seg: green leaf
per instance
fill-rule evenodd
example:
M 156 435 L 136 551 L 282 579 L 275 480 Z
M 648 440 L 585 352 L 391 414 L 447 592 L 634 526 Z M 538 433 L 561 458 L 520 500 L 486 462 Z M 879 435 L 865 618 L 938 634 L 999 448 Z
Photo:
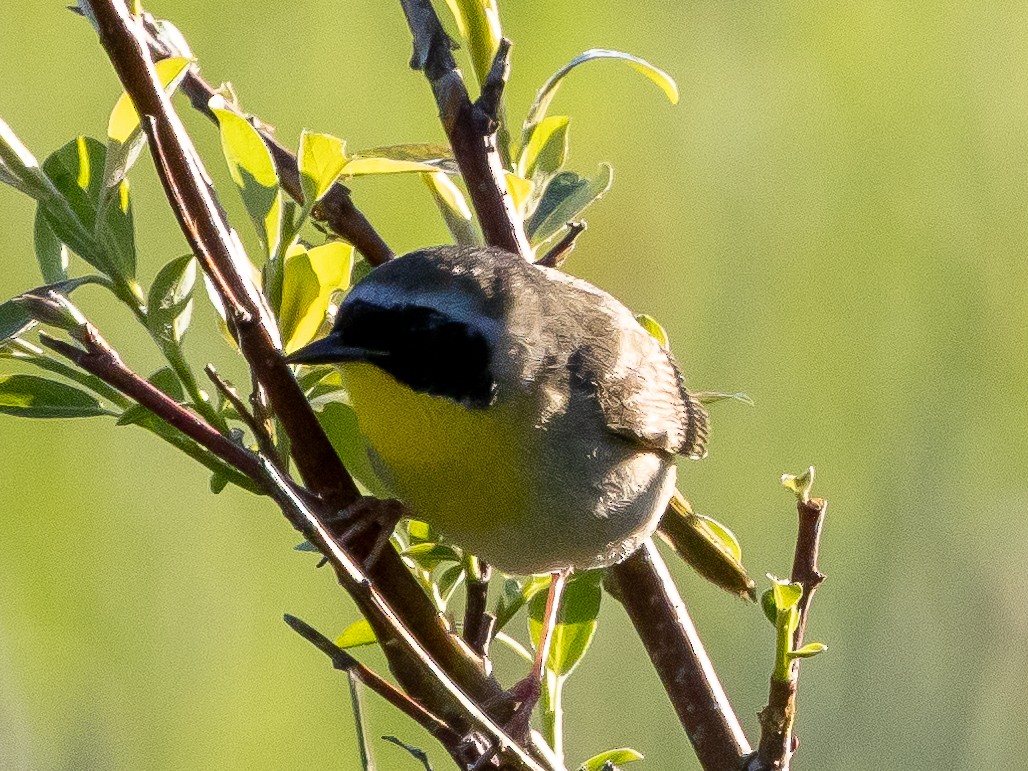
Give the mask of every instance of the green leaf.
M 600 171 L 591 179 L 584 178 L 573 172 L 567 171 L 559 173 L 552 178 L 547 185 L 536 208 L 526 222 L 526 229 L 533 245 L 541 244 L 556 234 L 569 222 L 573 220 L 588 206 L 603 195 L 610 187 L 613 177 L 613 169 L 606 163 L 600 165 Z
M 742 558 L 741 549 L 741 545 L 733 532 L 728 528 L 714 519 L 701 514 L 696 514 L 697 517 L 710 528 L 732 555 L 737 560 L 741 562 Z
M 223 97 L 216 94 L 207 104 L 219 122 L 222 147 L 232 180 L 240 190 L 244 205 L 256 228 L 262 247 L 269 256 L 275 253 L 280 232 L 282 212 L 282 197 L 277 172 L 271 155 L 261 136 L 245 118 L 228 107 Z
M 602 571 L 592 571 L 576 575 L 569 579 L 560 602 L 546 667 L 559 678 L 568 676 L 586 653 L 595 632 L 602 596 L 600 585 Z M 529 629 L 534 644 L 538 646 L 540 639 L 547 595 L 540 592 L 529 602 Z
M 773 624 L 777 624 L 777 608 L 775 603 L 774 592 L 770 589 L 766 589 L 761 595 L 760 601 L 761 609 L 769 621 Z
M 37 160 L 23 143 L 17 137 L 6 122 L 0 119 L 0 180 L 41 201 L 53 195 L 53 190 L 46 176 L 40 168 Z
M 340 175 L 347 161 L 344 140 L 327 134 L 312 133 L 304 130 L 301 135 L 297 159 L 305 207 L 309 211 L 312 206 L 325 195 Z
M 450 544 L 426 542 L 411 545 L 402 554 L 415 562 L 422 568 L 431 572 L 443 562 L 461 562 L 463 556 Z
M 632 762 L 643 760 L 644 756 L 636 750 L 629 748 L 619 748 L 606 751 L 594 756 L 583 763 L 580 767 L 580 771 L 604 771 L 606 765 L 616 766 L 626 764 Z
M 298 245 L 291 248 L 287 254 L 284 271 L 281 309 L 279 315 L 279 322 L 287 354 L 293 352 L 312 340 L 326 320 L 333 295 L 348 288 L 353 267 L 355 251 L 353 246 L 340 241 L 331 241 L 320 246 L 307 250 Z
M 613 59 L 622 60 L 656 84 L 665 94 L 672 104 L 677 104 L 679 96 L 677 85 L 671 76 L 643 59 L 624 52 L 606 49 L 590 49 L 577 56 L 552 75 L 544 84 L 538 93 L 525 121 L 526 129 L 538 123 L 543 119 L 556 92 L 563 79 L 573 70 L 584 63 L 601 59 Z
M 91 417 L 116 414 L 104 408 L 98 400 L 90 394 L 67 384 L 31 375 L 15 374 L 0 376 L 0 413 L 22 417 L 51 418 Z
M 110 203 L 101 208 L 107 150 L 103 144 L 91 137 L 80 136 L 53 153 L 44 162 L 42 168 L 68 204 L 68 210 L 49 205 L 43 207 L 47 223 L 59 239 L 103 273 L 126 282 L 134 281 L 136 273 L 136 254 L 132 208 L 127 181 L 122 181 L 112 193 Z M 69 221 L 68 216 L 74 216 L 76 221 Z
M 147 324 L 152 334 L 159 340 L 180 342 L 190 322 L 192 310 L 192 294 L 196 277 L 196 262 L 191 254 L 173 259 L 164 266 L 154 280 L 149 292 L 147 312 Z
M 23 298 L 30 294 L 45 296 L 50 290 L 60 295 L 66 295 L 81 286 L 93 283 L 106 284 L 105 280 L 97 276 L 85 276 L 74 279 L 70 279 L 43 286 L 17 296 L 6 302 L 0 304 L 0 342 L 13 337 L 17 337 L 35 326 L 37 320 L 33 315 L 30 307 L 26 305 Z M 73 326 L 79 326 L 82 320 L 80 316 L 72 319 Z M 66 325 L 56 324 L 62 328 Z M 47 319 L 39 319 L 45 323 Z
M 34 223 L 34 247 L 41 274 L 45 282 L 53 283 L 68 279 L 69 256 L 67 248 L 56 235 L 48 223 L 42 207 L 37 207 Z
M 518 163 L 517 172 L 523 178 L 534 180 L 545 180 L 560 170 L 567 160 L 569 148 L 569 118 L 565 116 L 552 116 L 543 119 L 532 128 L 530 137 L 522 152 Z
M 404 173 L 433 173 L 439 171 L 435 165 L 414 161 L 385 158 L 363 157 L 350 159 L 342 168 L 342 176 L 351 176 L 374 175 Z
M 775 605 L 779 612 L 786 612 L 796 607 L 803 594 L 803 588 L 801 584 L 784 581 L 776 579 L 773 579 L 772 589 Z
M 654 317 L 644 314 L 638 314 L 635 318 L 651 336 L 655 338 L 665 350 L 670 350 L 669 336 L 661 324 Z
M 502 37 L 502 30 L 496 0 L 445 0 L 457 23 L 459 33 L 466 42 L 471 56 L 474 73 L 480 86 L 485 82 Z
M 481 245 L 481 239 L 476 230 L 472 213 L 461 190 L 446 174 L 439 172 L 422 174 L 422 178 L 432 194 L 441 215 L 457 245 Z
M 550 580 L 550 575 L 531 576 L 524 584 L 514 578 L 508 578 L 504 581 L 502 594 L 495 611 L 496 619 L 495 630 L 500 630 L 507 624 L 522 607 L 540 592 L 548 588 Z
M 454 592 L 458 587 L 465 574 L 465 569 L 463 564 L 452 565 L 442 572 L 436 583 L 436 589 L 444 607 L 449 603 L 452 598 Z
M 707 405 L 715 403 L 719 401 L 728 400 L 738 401 L 749 406 L 754 406 L 754 401 L 748 394 L 741 392 L 729 393 L 710 391 L 698 391 L 692 393 L 702 404 Z
M 411 161 L 425 163 L 431 165 L 438 171 L 457 172 L 456 166 L 451 148 L 446 145 L 421 143 L 423 144 L 404 144 L 384 146 L 369 148 L 353 153 L 353 158 L 384 158 L 401 161 Z
M 429 524 L 419 520 L 412 519 L 407 522 L 406 529 L 408 540 L 412 543 L 422 543 L 435 540 L 438 538 Z
M 375 644 L 377 643 L 377 638 L 370 624 L 367 620 L 362 618 L 350 624 L 334 641 L 338 648 L 347 649 Z
M 124 91 L 117 101 L 110 115 L 107 129 L 108 149 L 104 172 L 104 189 L 111 189 L 121 182 L 137 159 L 145 144 L 146 138 L 141 129 L 138 115 L 129 95 Z M 168 95 L 172 93 L 186 76 L 191 60 L 185 57 L 171 57 L 155 62 L 155 68 L 157 76 Z
M 799 501 L 806 504 L 809 500 L 815 475 L 815 469 L 811 465 L 806 471 L 799 475 L 783 474 L 781 478 L 781 484 L 794 493 Z
M 815 642 L 805 644 L 798 650 L 790 651 L 788 655 L 790 659 L 800 659 L 811 658 L 823 652 L 829 650 L 827 646 L 821 643 Z

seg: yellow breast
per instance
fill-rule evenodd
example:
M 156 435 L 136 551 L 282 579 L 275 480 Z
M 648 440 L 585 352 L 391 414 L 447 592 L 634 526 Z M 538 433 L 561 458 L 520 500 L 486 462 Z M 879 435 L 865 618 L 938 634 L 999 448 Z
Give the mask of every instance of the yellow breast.
M 469 409 L 449 399 L 416 392 L 372 364 L 353 362 L 341 366 L 362 435 L 385 467 L 384 480 L 415 514 L 443 531 L 503 528 L 516 521 L 529 504 L 529 481 L 524 478 L 525 448 L 522 442 L 523 434 L 509 409 L 499 404 L 482 409 Z

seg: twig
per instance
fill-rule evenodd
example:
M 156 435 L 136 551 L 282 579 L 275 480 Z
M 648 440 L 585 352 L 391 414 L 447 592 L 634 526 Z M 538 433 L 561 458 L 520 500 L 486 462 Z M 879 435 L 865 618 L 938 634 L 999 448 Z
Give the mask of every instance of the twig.
M 349 654 L 324 635 L 299 618 L 286 613 L 283 620 L 302 637 L 328 656 L 334 668 L 353 675 L 356 679 L 420 725 L 435 738 L 448 747 L 457 747 L 462 737 L 450 729 L 446 723 Z
M 465 84 L 452 54 L 453 42 L 446 34 L 430 0 L 400 0 L 413 36 L 412 68 L 423 71 L 430 84 L 438 106 L 441 120 L 479 220 L 486 243 L 529 258 L 532 253 L 523 225 L 507 189 L 504 169 L 497 147 L 496 109 L 506 71 L 510 45 L 501 44 L 483 94 L 485 99 L 476 104 L 471 102 Z
M 536 264 L 552 268 L 559 268 L 574 248 L 576 240 L 580 234 L 586 230 L 587 226 L 585 222 L 567 222 L 567 232 L 543 257 L 536 261 Z
M 761 734 L 757 751 L 747 762 L 746 771 L 785 771 L 789 769 L 796 742 L 793 731 L 797 713 L 797 691 L 800 659 L 796 658 L 791 663 L 791 676 L 787 682 L 771 677 L 767 704 L 759 714 Z M 810 604 L 814 593 L 826 577 L 817 569 L 821 533 L 828 503 L 826 499 L 801 496 L 797 504 L 799 523 L 791 577 L 791 581 L 803 585 L 803 593 L 797 606 L 799 621 L 793 637 L 793 651 L 802 648 Z
M 337 181 L 318 205 L 314 215 L 333 231 L 355 246 L 370 264 L 378 265 L 392 258 L 394 254 L 376 230 L 353 202 L 350 189 Z M 295 155 L 279 143 L 261 121 L 243 115 L 254 126 L 271 152 L 281 183 L 291 197 L 301 203 L 303 199 Z M 195 109 L 216 124 L 217 118 L 207 105 L 217 91 L 198 73 L 198 67 L 190 67 L 181 85 L 181 89 Z M 146 44 L 155 57 L 163 58 L 174 54 L 160 40 L 152 17 L 145 13 L 143 18 Z M 236 106 L 228 101 L 225 108 L 236 112 Z
M 230 403 L 253 434 L 262 453 L 268 457 L 276 461 L 276 465 L 281 466 L 281 460 L 278 455 L 274 442 L 263 424 L 258 421 L 250 412 L 234 387 L 220 376 L 212 364 L 207 364 L 204 370 L 208 377 L 226 400 Z
M 362 771 L 376 771 L 370 744 L 368 737 L 361 688 L 361 682 L 358 674 L 351 670 L 347 672 L 347 677 L 359 749 L 362 765 Z
M 625 608 L 639 635 L 705 771 L 736 771 L 751 748 L 720 683 L 681 598 L 651 539 L 624 562 L 611 568 L 605 579 L 605 587 Z
M 393 744 L 403 749 L 421 763 L 425 771 L 433 771 L 428 757 L 426 753 L 418 748 L 401 741 L 397 737 L 390 735 L 382 736 L 383 740 Z
M 487 659 L 489 646 L 492 636 L 492 632 L 496 618 L 487 612 L 488 604 L 488 590 L 492 569 L 488 564 L 476 558 L 471 558 L 471 563 L 466 570 L 466 603 L 463 628 L 463 636 L 470 647 L 484 659 Z

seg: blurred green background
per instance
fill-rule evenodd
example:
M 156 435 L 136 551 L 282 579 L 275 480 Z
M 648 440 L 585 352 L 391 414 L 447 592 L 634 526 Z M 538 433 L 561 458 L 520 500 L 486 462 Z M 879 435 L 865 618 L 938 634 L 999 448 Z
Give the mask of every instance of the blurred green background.
M 674 74 L 683 94 L 677 108 L 631 70 L 607 61 L 584 68 L 565 84 L 551 112 L 573 115 L 571 168 L 590 173 L 602 159 L 615 166 L 614 188 L 587 216 L 589 227 L 567 267 L 664 322 L 693 388 L 748 392 L 757 405 L 716 404 L 710 458 L 682 469 L 682 485 L 697 507 L 734 527 L 753 573 L 789 571 L 795 523 L 791 497 L 777 485 L 779 474 L 817 465 L 816 491 L 832 500 L 821 560 L 829 579 L 816 599 L 809 635 L 832 650 L 803 668 L 797 769 L 998 769 L 1022 767 L 1027 750 L 1028 500 L 1025 330 L 1028 326 L 1028 7 L 1022 2 L 595 2 L 520 1 L 502 5 L 506 33 L 516 42 L 507 106 L 518 121 L 546 75 L 585 48 L 603 46 L 635 52 Z M 112 421 L 30 422 L 0 415 L 0 767 L 18 769 L 358 768 L 345 680 L 280 621 L 287 610 L 334 634 L 356 617 L 329 574 L 292 549 L 297 538 L 268 502 L 232 489 L 214 498 L 203 470 L 138 429 L 113 427 Z M 182 28 L 210 81 L 231 80 L 245 105 L 293 145 L 303 127 L 343 136 L 352 148 L 442 139 L 428 85 L 408 68 L 410 38 L 397 2 L 207 3 L 164 0 L 148 8 Z M 0 4 L 0 113 L 40 159 L 80 132 L 101 136 L 119 86 L 88 25 L 56 3 Z M 695 768 L 690 748 L 619 606 L 607 601 L 596 642 L 567 689 L 569 764 L 612 746 L 631 745 L 649 756 L 645 769 Z M 771 665 L 772 632 L 757 610 L 721 595 L 674 562 L 680 584 L 727 691 L 753 739 Z M 416 177 L 355 183 L 355 198 L 397 251 L 447 239 L 430 198 Z M 146 158 L 132 175 L 143 282 L 185 247 Z M 33 205 L 6 187 L 0 191 L 0 299 L 39 284 L 31 244 Z M 158 360 L 123 312 L 86 288 L 78 297 L 136 370 L 150 371 Z M 241 232 L 250 235 L 209 124 L 185 115 Z M 432 742 L 372 696 L 369 729 L 425 746 L 441 768 L 448 764 Z M 189 354 L 232 371 L 234 355 L 214 333 L 193 334 Z M 376 742 L 381 769 L 417 767 L 400 749 Z M 500 675 L 513 683 L 522 665 L 501 656 Z M 195 332 L 212 316 L 201 307 Z

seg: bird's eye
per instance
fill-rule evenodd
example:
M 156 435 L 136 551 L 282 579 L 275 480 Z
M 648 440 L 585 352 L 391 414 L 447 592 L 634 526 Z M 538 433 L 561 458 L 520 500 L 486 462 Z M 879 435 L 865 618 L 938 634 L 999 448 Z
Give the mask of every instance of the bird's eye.
M 493 401 L 495 384 L 490 365 L 491 353 L 489 342 L 483 334 L 466 323 L 430 307 L 411 305 L 385 307 L 362 301 L 353 301 L 341 309 L 336 329 L 341 344 L 369 350 L 367 359 L 414 390 L 452 399 L 469 407 L 479 408 L 487 406 Z

